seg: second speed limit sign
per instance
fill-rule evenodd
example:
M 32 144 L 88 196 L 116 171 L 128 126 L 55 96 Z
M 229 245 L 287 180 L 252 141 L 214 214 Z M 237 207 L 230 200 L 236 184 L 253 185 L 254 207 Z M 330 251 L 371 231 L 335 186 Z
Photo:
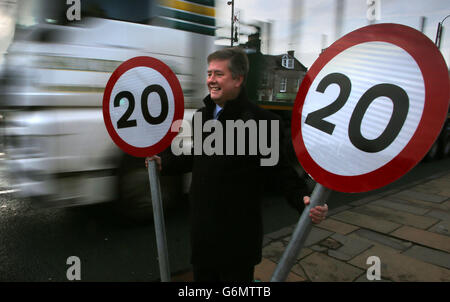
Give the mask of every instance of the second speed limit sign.
M 293 111 L 292 124 L 292 138 L 297 157 L 304 168 L 316 181 L 333 190 L 345 192 L 360 192 L 372 190 L 386 185 L 400 177 L 412 168 L 422 159 L 438 136 L 448 111 L 449 94 L 449 80 L 447 67 L 439 51 L 429 39 L 421 33 L 411 28 L 396 24 L 378 24 L 365 27 L 350 33 L 334 43 L 321 55 L 309 70 L 299 90 Z
M 112 74 L 106 86 L 103 98 L 103 113 L 105 125 L 113 141 L 125 152 L 136 157 L 143 157 L 155 155 L 168 147 L 179 130 L 172 127 L 173 122 L 183 119 L 184 105 L 182 90 L 178 80 L 170 68 L 162 62 L 154 58 L 148 57 L 136 57 L 122 63 Z

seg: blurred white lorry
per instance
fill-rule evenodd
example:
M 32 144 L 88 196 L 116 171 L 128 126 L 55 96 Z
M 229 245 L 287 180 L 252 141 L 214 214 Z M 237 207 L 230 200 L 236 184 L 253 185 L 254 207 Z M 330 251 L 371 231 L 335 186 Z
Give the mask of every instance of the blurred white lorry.
M 206 56 L 214 50 L 215 14 L 214 0 L 178 1 L 148 1 L 82 0 L 81 21 L 67 21 L 66 11 L 69 7 L 64 0 L 44 1 L 20 1 L 18 11 L 20 20 L 33 26 L 17 25 L 14 39 L 5 57 L 0 82 L 0 109 L 3 116 L 2 127 L 6 160 L 13 182 L 19 194 L 42 206 L 56 206 L 61 207 L 90 204 L 116 200 L 123 210 L 132 216 L 145 217 L 151 209 L 148 178 L 143 159 L 128 156 L 114 144 L 108 134 L 103 121 L 102 110 L 103 91 L 112 72 L 124 61 L 137 56 L 148 56 L 157 58 L 167 64 L 176 74 L 182 86 L 185 103 L 185 119 L 190 120 L 195 109 L 202 107 L 202 99 L 207 93 L 205 82 L 207 65 Z M 188 178 L 184 177 L 162 177 L 161 183 L 164 202 L 170 202 L 186 191 Z

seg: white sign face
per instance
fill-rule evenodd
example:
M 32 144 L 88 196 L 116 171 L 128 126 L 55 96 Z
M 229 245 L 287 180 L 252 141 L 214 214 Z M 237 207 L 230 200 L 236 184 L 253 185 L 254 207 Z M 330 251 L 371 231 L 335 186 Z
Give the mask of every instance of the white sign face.
M 157 59 L 149 57 L 135 57 L 124 62 L 113 72 L 105 88 L 103 99 L 103 114 L 105 125 L 109 134 L 118 147 L 128 154 L 139 157 L 151 156 L 159 153 L 169 146 L 171 142 L 178 132 L 179 127 L 171 127 L 174 122 L 182 119 L 184 110 L 184 100 L 181 87 L 177 78 L 167 65 Z
M 135 67 L 122 74 L 116 83 L 112 91 L 109 107 L 112 124 L 115 130 L 122 139 L 129 144 L 136 147 L 143 148 L 151 146 L 159 142 L 166 134 L 170 129 L 173 120 L 175 104 L 174 97 L 169 84 L 165 78 L 157 70 L 147 67 Z M 145 119 L 149 115 L 154 118 L 160 117 L 160 122 Z M 151 86 L 155 87 L 151 93 L 146 93 L 146 89 Z M 119 106 L 115 106 L 117 96 L 119 99 Z M 130 101 L 131 94 L 133 97 Z M 129 92 L 130 94 L 122 92 Z
M 409 53 L 396 45 L 384 42 L 368 42 L 356 45 L 335 56 L 317 75 L 311 85 L 304 102 L 302 114 L 302 134 L 306 149 L 314 161 L 324 169 L 334 174 L 345 176 L 354 176 L 368 173 L 383 166 L 399 154 L 411 139 L 417 128 L 421 119 L 425 101 L 424 79 L 418 65 Z

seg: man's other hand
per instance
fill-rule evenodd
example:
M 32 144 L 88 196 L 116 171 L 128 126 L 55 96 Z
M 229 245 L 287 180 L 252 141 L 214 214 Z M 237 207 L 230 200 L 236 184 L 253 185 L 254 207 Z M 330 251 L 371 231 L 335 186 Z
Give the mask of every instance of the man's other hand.
M 311 209 L 309 215 L 311 218 L 313 223 L 316 224 L 320 223 L 322 221 L 326 218 L 328 211 L 328 207 L 326 203 L 324 206 L 317 206 Z M 304 196 L 303 198 L 305 206 L 309 204 L 310 202 L 310 197 L 308 196 Z

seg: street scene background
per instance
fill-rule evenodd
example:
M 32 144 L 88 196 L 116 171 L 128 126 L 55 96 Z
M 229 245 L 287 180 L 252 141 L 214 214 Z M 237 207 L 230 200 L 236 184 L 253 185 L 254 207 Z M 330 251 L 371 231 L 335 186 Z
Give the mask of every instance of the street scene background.
M 111 73 L 124 61 L 142 55 L 158 58 L 172 69 L 181 83 L 185 102 L 185 119 L 190 120 L 206 94 L 206 56 L 214 50 L 232 45 L 242 47 L 251 60 L 248 87 L 250 99 L 258 105 L 279 115 L 285 124 L 285 134 L 290 137 L 292 109 L 300 86 L 310 67 L 331 44 L 353 30 L 372 24 L 395 23 L 409 26 L 421 32 L 437 45 L 448 67 L 450 55 L 450 5 L 447 1 L 391 0 L 281 0 L 195 0 L 122 1 L 80 0 L 80 20 L 68 16 L 69 8 L 79 9 L 63 0 L 0 0 L 0 282 L 39 282 L 68 281 L 69 257 L 76 256 L 80 261 L 80 281 L 159 281 L 160 277 L 148 175 L 142 158 L 130 157 L 115 146 L 106 132 L 102 115 L 102 95 Z M 419 164 L 400 179 L 380 189 L 363 193 L 332 192 L 327 202 L 330 211 L 328 220 L 314 228 L 287 281 L 367 281 L 365 260 L 370 256 L 379 256 L 381 260 L 381 281 L 450 281 L 450 204 L 450 125 L 448 115 L 439 136 Z M 189 235 L 189 204 L 187 198 L 190 178 L 188 174 L 161 178 L 170 268 L 173 281 L 192 281 Z M 264 238 L 263 261 L 256 269 L 255 278 L 267 282 L 286 247 L 299 216 L 282 197 L 278 189 L 269 185 L 263 195 Z M 291 144 L 287 148 L 290 163 L 312 188 L 315 184 L 298 162 Z

